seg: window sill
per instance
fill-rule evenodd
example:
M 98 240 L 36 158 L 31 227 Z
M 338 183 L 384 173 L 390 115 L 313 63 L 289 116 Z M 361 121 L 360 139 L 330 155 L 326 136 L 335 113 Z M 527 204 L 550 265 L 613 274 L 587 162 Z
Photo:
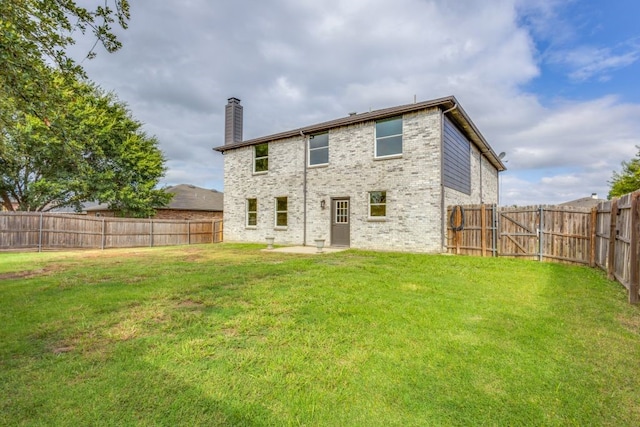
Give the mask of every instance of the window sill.
M 378 157 L 374 157 L 374 161 L 378 161 L 395 159 L 399 159 L 403 157 L 403 156 L 402 152 L 401 154 L 397 154 L 393 155 Z
M 245 226 L 245 229 L 248 230 L 257 230 L 258 227 L 256 226 Z
M 325 168 L 329 166 L 329 163 L 324 163 L 326 164 L 309 165 L 308 164 L 308 169 Z
M 273 230 L 278 231 L 284 231 L 288 230 L 288 226 L 277 226 L 273 228 L 275 229 Z
M 387 217 L 368 217 L 367 220 L 369 222 L 385 222 L 387 221 Z
M 255 170 L 252 174 L 253 176 L 260 175 L 264 175 L 268 174 L 268 169 L 267 171 L 263 171 L 255 172 Z

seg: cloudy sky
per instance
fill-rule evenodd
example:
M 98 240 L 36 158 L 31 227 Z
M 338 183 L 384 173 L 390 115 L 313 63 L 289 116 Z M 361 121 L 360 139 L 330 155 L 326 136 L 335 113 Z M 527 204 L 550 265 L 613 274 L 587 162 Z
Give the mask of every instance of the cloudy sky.
M 224 106 L 230 96 L 243 100 L 245 140 L 345 116 L 352 111 L 361 112 L 421 101 L 454 94 L 497 153 L 505 151 L 508 170 L 501 175 L 501 205 L 555 203 L 592 195 L 606 197 L 613 170 L 620 170 L 620 163 L 633 157 L 640 142 L 640 41 L 640 3 L 636 0 L 400 0 L 245 0 L 223 1 L 197 0 L 132 0 L 130 29 L 117 32 L 125 47 L 113 55 L 100 51 L 95 59 L 82 62 L 92 80 L 127 103 L 137 119 L 145 123 L 145 131 L 156 136 L 168 160 L 164 185 L 185 183 L 223 190 L 223 156 L 211 149 L 224 143 Z M 82 40 L 73 50 L 78 61 L 92 42 Z

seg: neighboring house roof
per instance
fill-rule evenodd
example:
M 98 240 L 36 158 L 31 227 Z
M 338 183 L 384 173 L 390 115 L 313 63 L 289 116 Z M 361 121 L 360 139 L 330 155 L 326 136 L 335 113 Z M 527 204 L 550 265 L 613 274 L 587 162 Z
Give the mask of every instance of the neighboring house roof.
M 454 96 L 404 105 L 358 114 L 354 114 L 338 119 L 283 132 L 214 148 L 215 151 L 223 152 L 234 149 L 306 134 L 318 133 L 334 128 L 368 121 L 377 120 L 424 109 L 437 107 L 447 111 L 448 117 L 459 126 L 465 134 L 480 150 L 491 163 L 500 171 L 506 170 L 505 166 L 473 123 Z
M 585 197 L 566 202 L 559 204 L 559 206 L 563 206 L 583 208 L 592 208 L 596 206 L 600 203 L 608 201 L 604 199 L 597 198 L 597 195 L 593 195 L 589 197 Z
M 206 189 L 186 184 L 178 185 L 166 188 L 166 192 L 175 194 L 169 205 L 156 209 L 187 210 L 210 211 L 223 211 L 223 193 L 210 189 Z M 102 204 L 86 209 L 88 212 L 109 210 L 107 204 Z
M 186 184 L 182 184 L 171 187 L 167 187 L 166 191 L 175 195 L 169 205 L 160 209 L 198 210 L 211 211 L 223 211 L 223 193 L 212 189 L 206 189 Z

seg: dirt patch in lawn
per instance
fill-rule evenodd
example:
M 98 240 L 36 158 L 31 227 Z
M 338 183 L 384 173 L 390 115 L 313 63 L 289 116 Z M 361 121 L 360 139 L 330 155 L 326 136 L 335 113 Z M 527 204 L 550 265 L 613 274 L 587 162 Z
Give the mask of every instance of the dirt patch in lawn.
M 43 269 L 22 271 L 12 272 L 0 273 L 0 280 L 23 279 L 39 276 L 49 273 L 57 269 L 52 267 Z
M 75 350 L 75 347 L 73 346 L 61 346 L 63 347 L 58 347 L 53 349 L 53 353 L 56 354 L 62 354 L 71 352 Z
M 196 301 L 191 299 L 187 299 L 177 303 L 176 306 L 179 308 L 201 308 L 205 306 L 202 302 Z

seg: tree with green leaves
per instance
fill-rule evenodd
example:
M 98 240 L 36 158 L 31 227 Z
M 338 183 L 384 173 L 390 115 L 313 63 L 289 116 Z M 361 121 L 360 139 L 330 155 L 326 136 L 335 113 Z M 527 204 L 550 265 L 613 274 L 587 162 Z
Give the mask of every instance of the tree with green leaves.
M 0 96 L 11 96 L 21 109 L 44 119 L 47 113 L 43 109 L 46 97 L 51 93 L 48 68 L 55 68 L 70 78 L 78 78 L 85 77 L 84 69 L 67 54 L 67 48 L 76 42 L 75 37 L 90 32 L 95 38 L 94 48 L 99 43 L 109 52 L 116 52 L 122 45 L 114 33 L 112 27 L 115 21 L 126 30 L 130 16 L 128 0 L 105 0 L 101 2 L 94 1 L 95 9 L 89 9 L 79 6 L 72 0 L 1 0 L 0 5 L 0 82 Z M 91 59 L 95 54 L 95 50 L 91 49 L 87 56 Z
M 170 201 L 171 194 L 155 189 L 165 170 L 165 161 L 155 138 L 147 136 L 141 129 L 141 124 L 132 118 L 125 105 L 87 81 L 84 71 L 67 53 L 68 47 L 76 42 L 75 37 L 88 33 L 95 37 L 94 47 L 87 54 L 88 59 L 96 55 L 94 49 L 99 43 L 109 52 L 115 52 L 122 46 L 112 29 L 114 22 L 126 29 L 130 17 L 128 0 L 94 0 L 94 8 L 78 6 L 74 0 L 0 0 L 0 133 L 0 202 L 10 211 L 14 201 L 20 210 L 43 211 L 70 206 L 79 211 L 84 202 L 93 201 L 104 203 L 124 216 L 147 216 Z
M 84 202 L 95 201 L 108 204 L 110 208 L 125 216 L 145 217 L 154 214 L 154 208 L 164 206 L 169 202 L 171 195 L 155 187 L 165 171 L 165 160 L 156 139 L 145 134 L 141 129 L 141 124 L 132 118 L 125 105 L 117 100 L 113 94 L 105 93 L 93 85 L 82 81 L 70 80 L 61 74 L 52 73 L 51 81 L 55 83 L 55 102 L 48 102 L 48 114 L 45 120 L 17 109 L 12 98 L 0 99 L 0 108 L 5 116 L 0 129 L 0 198 L 7 209 L 11 210 L 11 200 L 16 202 L 20 211 L 48 211 L 55 208 L 70 207 L 80 210 Z
M 608 197 L 610 199 L 614 197 L 618 197 L 635 191 L 640 189 L 640 146 L 635 146 L 638 150 L 637 156 L 629 161 L 622 162 L 622 172 L 613 172 L 612 180 L 610 181 L 611 187 Z

